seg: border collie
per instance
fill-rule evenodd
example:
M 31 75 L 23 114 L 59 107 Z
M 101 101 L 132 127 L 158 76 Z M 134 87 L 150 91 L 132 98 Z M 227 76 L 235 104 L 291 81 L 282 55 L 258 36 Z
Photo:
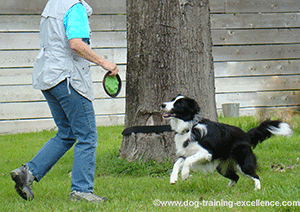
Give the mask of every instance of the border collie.
M 256 190 L 261 188 L 259 177 L 256 173 L 257 163 L 256 158 L 252 150 L 258 143 L 262 142 L 273 134 L 278 135 L 290 136 L 293 132 L 288 124 L 280 121 L 275 121 L 267 120 L 263 122 L 257 127 L 245 132 L 237 127 L 222 123 L 215 122 L 201 117 L 200 112 L 200 108 L 195 100 L 181 95 L 179 95 L 170 102 L 166 102 L 161 105 L 163 118 L 170 118 L 170 126 L 175 132 L 175 142 L 177 153 L 179 159 L 175 162 L 170 179 L 170 184 L 175 184 L 178 178 L 178 174 L 181 169 L 182 179 L 186 180 L 189 175 L 191 165 L 197 162 L 201 164 L 200 168 L 212 168 L 217 170 L 222 175 L 231 180 L 228 186 L 232 186 L 237 183 L 239 177 L 236 172 L 240 171 L 254 180 Z

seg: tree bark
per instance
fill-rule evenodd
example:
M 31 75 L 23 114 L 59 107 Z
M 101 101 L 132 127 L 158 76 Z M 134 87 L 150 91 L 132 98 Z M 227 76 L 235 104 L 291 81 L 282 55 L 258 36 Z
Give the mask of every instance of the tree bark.
M 160 112 L 160 105 L 165 101 L 169 101 L 174 97 L 180 94 L 196 99 L 200 106 L 202 116 L 216 121 L 217 117 L 215 101 L 214 74 L 213 68 L 212 47 L 209 12 L 209 0 L 127 0 L 127 47 L 128 51 L 127 58 L 126 89 L 126 107 L 125 128 L 132 126 L 142 126 L 166 124 L 166 121 L 162 119 Z M 124 157 L 130 160 L 138 160 L 151 158 L 155 160 L 161 161 L 167 158 L 175 159 L 175 151 L 173 138 L 174 134 L 169 132 L 158 134 L 154 133 L 146 134 L 139 133 L 128 136 L 124 136 L 120 152 L 120 157 Z

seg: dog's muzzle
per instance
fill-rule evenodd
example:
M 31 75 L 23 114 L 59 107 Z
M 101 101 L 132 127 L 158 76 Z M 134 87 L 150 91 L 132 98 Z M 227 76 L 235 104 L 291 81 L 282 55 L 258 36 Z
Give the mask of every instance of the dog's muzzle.
M 169 118 L 173 117 L 172 113 L 171 112 L 166 110 L 166 106 L 167 106 L 165 103 L 161 105 L 161 109 L 163 118 Z

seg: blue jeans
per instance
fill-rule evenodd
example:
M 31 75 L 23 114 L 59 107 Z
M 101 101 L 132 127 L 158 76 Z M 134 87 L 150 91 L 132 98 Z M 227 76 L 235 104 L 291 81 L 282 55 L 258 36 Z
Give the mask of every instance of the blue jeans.
M 92 192 L 93 188 L 95 167 L 97 140 L 97 131 L 95 121 L 95 116 L 92 102 L 79 94 L 72 87 L 67 84 L 67 80 L 48 90 L 42 91 L 46 99 L 55 122 L 58 128 L 57 134 L 52 138 L 40 149 L 35 157 L 26 164 L 36 178 L 37 181 L 41 180 L 46 174 L 61 157 L 75 144 L 74 151 L 71 184 L 71 191 L 86 192 Z M 78 141 L 75 145 L 76 139 Z

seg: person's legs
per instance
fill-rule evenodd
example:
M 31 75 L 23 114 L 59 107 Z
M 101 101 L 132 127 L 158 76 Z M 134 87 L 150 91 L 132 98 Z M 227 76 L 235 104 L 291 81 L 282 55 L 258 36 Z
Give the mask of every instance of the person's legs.
M 44 91 L 43 92 L 48 104 L 57 127 L 58 127 L 58 131 L 56 135 L 52 138 L 41 148 L 33 159 L 26 164 L 29 168 L 30 172 L 35 176 L 37 181 L 40 181 L 52 167 L 72 146 L 76 142 L 76 138 L 72 131 L 67 114 L 62 106 L 60 101 L 70 95 L 68 92 L 67 87 L 64 90 L 64 81 L 54 88 Z
M 93 187 L 95 166 L 97 139 L 97 132 L 95 120 L 95 116 L 92 102 L 81 95 L 70 86 L 67 83 L 67 79 L 54 88 L 49 90 L 50 91 L 43 92 L 49 104 L 52 114 L 59 129 L 57 135 L 46 144 L 47 145 L 43 151 L 42 159 L 48 161 L 44 164 L 45 168 L 40 172 L 39 171 L 40 176 L 36 176 L 37 178 L 43 176 L 57 161 L 75 142 L 75 137 L 78 141 L 74 147 L 74 152 L 71 184 L 71 191 L 86 192 L 93 192 Z M 32 168 L 28 162 L 29 170 Z M 33 174 L 37 174 L 32 170 Z
M 37 181 L 41 180 L 52 167 L 73 145 L 78 140 L 75 146 L 74 151 L 73 168 L 71 182 L 71 190 L 78 192 L 93 192 L 93 187 L 95 166 L 97 139 L 97 133 L 95 121 L 95 116 L 92 102 L 85 98 L 75 91 L 72 87 L 67 84 L 67 79 L 55 87 L 45 91 L 43 93 L 48 103 L 59 132 L 44 145 L 33 159 L 26 164 L 30 171 L 35 177 Z

